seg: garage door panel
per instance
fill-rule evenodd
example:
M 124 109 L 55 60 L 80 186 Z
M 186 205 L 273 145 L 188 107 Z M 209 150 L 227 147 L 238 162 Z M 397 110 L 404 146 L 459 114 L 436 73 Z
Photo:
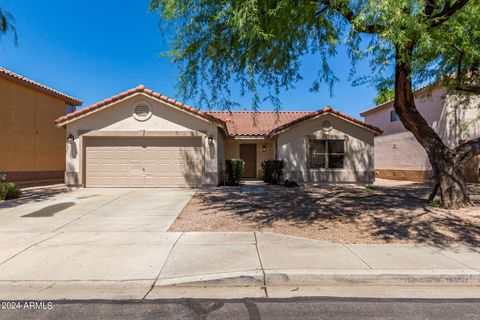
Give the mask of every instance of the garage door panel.
M 86 153 L 86 186 L 131 187 L 197 187 L 201 185 L 203 173 L 203 163 L 202 142 L 200 138 L 117 138 L 93 138 L 87 140 Z

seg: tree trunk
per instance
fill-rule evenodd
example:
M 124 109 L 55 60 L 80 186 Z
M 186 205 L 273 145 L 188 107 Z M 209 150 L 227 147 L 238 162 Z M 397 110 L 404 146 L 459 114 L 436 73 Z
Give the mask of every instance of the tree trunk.
M 473 205 L 469 197 L 466 183 L 463 175 L 462 162 L 457 156 L 454 151 L 448 148 L 419 112 L 416 107 L 412 88 L 411 75 L 411 64 L 413 53 L 413 45 L 403 50 L 396 48 L 395 81 L 395 93 L 394 108 L 406 129 L 410 131 L 426 151 L 436 179 L 440 193 L 441 203 L 442 207 L 446 208 L 455 209 Z
M 465 179 L 463 173 L 463 168 L 458 158 L 449 154 L 447 157 L 439 157 L 434 159 L 440 169 L 437 173 L 437 180 L 439 184 L 440 197 L 441 201 L 441 206 L 445 208 L 454 209 L 473 205 L 470 199 Z

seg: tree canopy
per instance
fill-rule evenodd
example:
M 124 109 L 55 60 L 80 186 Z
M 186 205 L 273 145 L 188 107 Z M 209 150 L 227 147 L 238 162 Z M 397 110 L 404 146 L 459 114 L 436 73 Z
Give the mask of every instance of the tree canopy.
M 462 168 L 474 156 L 480 154 L 480 136 L 456 146 L 448 146 L 417 109 L 413 90 L 414 86 L 434 81 L 466 93 L 480 93 L 480 0 L 290 0 L 151 0 L 150 8 L 160 14 L 165 28 L 173 34 L 171 41 L 172 50 L 166 54 L 180 67 L 179 88 L 184 98 L 198 97 L 209 106 L 231 107 L 230 84 L 235 81 L 241 85 L 241 93 L 253 92 L 252 106 L 255 111 L 263 97 L 279 107 L 278 95 L 281 89 L 289 89 L 301 78 L 300 69 L 302 55 L 312 54 L 318 57 L 318 64 L 310 67 L 318 69 L 318 74 L 311 87 L 313 91 L 326 84 L 331 88 L 337 78 L 329 63 L 341 44 L 346 45 L 351 59 L 351 73 L 354 84 L 373 84 L 381 91 L 394 87 L 394 108 L 404 127 L 409 130 L 426 151 L 435 179 L 435 186 L 430 199 L 440 190 L 442 207 L 458 208 L 472 205 Z M 355 75 L 356 62 L 368 58 L 372 71 L 366 75 Z M 268 88 L 266 98 L 259 95 L 259 87 Z
M 3 34 L 4 35 L 10 32 L 12 33 L 14 38 L 14 42 L 17 43 L 18 37 L 17 39 L 17 34 L 16 29 L 13 23 L 14 23 L 14 19 L 12 15 L 8 12 L 1 9 L 0 7 L 0 40 Z
M 230 86 L 233 82 L 241 84 L 242 92 L 252 92 L 254 110 L 263 97 L 268 98 L 278 106 L 277 95 L 281 89 L 289 89 L 301 78 L 300 69 L 302 55 L 315 54 L 318 58 L 318 64 L 310 67 L 319 69 L 310 89 L 331 88 L 337 79 L 330 65 L 330 58 L 335 55 L 340 44 L 347 45 L 350 58 L 354 84 L 373 84 L 380 89 L 393 86 L 395 49 L 415 42 L 412 65 L 414 83 L 422 83 L 448 77 L 453 73 L 460 72 L 465 75 L 473 68 L 477 67 L 480 60 L 480 33 L 479 0 L 409 0 L 405 1 L 389 0 L 314 0 L 307 1 L 285 0 L 151 0 L 150 9 L 160 14 L 163 27 L 172 32 L 171 49 L 167 54 L 180 67 L 179 90 L 185 98 L 198 97 L 209 105 L 230 106 Z M 355 75 L 355 64 L 361 59 L 369 59 L 372 72 L 366 75 Z M 259 96 L 259 87 L 268 88 L 268 94 L 264 97 Z M 462 86 L 470 85 L 464 76 Z M 411 59 L 407 54 L 400 59 Z
M 376 104 L 374 105 L 378 105 L 394 99 L 395 96 L 395 92 L 394 88 L 386 87 L 381 87 L 373 101 Z

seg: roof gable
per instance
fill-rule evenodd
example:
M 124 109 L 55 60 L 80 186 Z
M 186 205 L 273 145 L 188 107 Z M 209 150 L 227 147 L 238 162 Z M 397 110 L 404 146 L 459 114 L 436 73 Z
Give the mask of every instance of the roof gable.
M 384 131 L 374 126 L 357 119 L 346 114 L 332 109 L 332 108 L 328 106 L 323 109 L 313 112 L 307 114 L 299 118 L 292 121 L 276 127 L 272 129 L 269 135 L 272 136 L 276 135 L 287 130 L 293 126 L 301 123 L 318 117 L 327 114 L 331 114 L 339 118 L 368 130 L 372 131 L 376 135 L 380 135 Z
M 22 76 L 4 68 L 0 67 L 0 76 L 4 78 L 8 79 L 22 85 L 26 86 L 55 97 L 60 99 L 64 101 L 69 105 L 78 106 L 82 105 L 83 101 L 79 99 L 70 96 L 39 83 Z
M 123 92 L 79 110 L 61 117 L 55 120 L 56 126 L 62 126 L 96 112 L 115 105 L 119 102 L 129 98 L 137 94 L 143 94 L 149 96 L 150 98 L 158 100 L 169 106 L 180 110 L 208 121 L 212 121 L 224 126 L 224 121 L 214 117 L 202 111 L 185 104 L 181 102 L 149 89 L 142 85 Z

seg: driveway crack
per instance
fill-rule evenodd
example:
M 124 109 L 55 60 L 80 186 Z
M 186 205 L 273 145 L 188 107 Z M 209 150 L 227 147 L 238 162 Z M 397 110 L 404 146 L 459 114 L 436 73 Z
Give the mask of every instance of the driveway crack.
M 262 261 L 261 257 L 259 252 L 258 243 L 256 232 L 254 232 L 255 244 L 257 254 L 262 272 L 263 276 L 263 289 L 265 293 L 265 295 L 268 299 L 268 293 L 266 281 L 266 276 Z
M 143 297 L 142 300 L 145 300 L 146 298 L 151 292 L 154 288 L 167 263 L 175 247 L 184 233 L 181 233 L 180 235 L 174 243 L 168 254 L 166 259 L 154 281 L 149 289 Z
M 348 250 L 360 260 L 367 266 L 371 269 L 373 269 L 373 267 L 371 266 L 363 259 L 348 246 L 349 245 L 343 244 L 344 247 Z
M 0 263 L 0 266 L 11 260 L 22 253 L 31 248 L 42 243 L 51 239 L 61 234 L 62 233 L 57 233 L 52 236 L 37 242 L 23 249 L 17 253 Z

